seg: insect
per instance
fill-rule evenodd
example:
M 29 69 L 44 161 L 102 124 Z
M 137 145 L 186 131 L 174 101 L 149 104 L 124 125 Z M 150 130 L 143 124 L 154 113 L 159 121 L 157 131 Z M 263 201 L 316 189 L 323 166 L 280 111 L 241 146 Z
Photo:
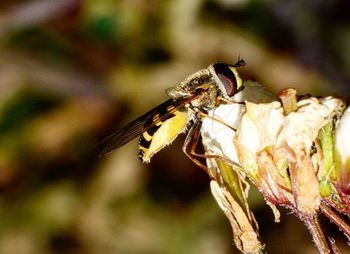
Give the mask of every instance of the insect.
M 199 166 L 207 171 L 206 168 L 195 156 L 199 157 L 194 151 L 199 139 L 199 133 L 202 117 L 209 117 L 206 112 L 222 103 L 228 102 L 230 98 L 243 88 L 243 82 L 238 73 L 238 68 L 245 65 L 245 61 L 241 59 L 233 65 L 222 63 L 215 63 L 189 76 L 178 85 L 167 89 L 166 92 L 170 99 L 149 111 L 106 138 L 102 143 L 107 144 L 100 155 L 102 156 L 108 154 L 126 144 L 130 141 L 139 136 L 139 157 L 142 162 L 148 163 L 153 155 L 163 148 L 171 143 L 179 134 L 187 132 L 187 136 L 183 145 L 183 150 L 186 155 Z M 191 150 L 187 151 L 190 146 Z

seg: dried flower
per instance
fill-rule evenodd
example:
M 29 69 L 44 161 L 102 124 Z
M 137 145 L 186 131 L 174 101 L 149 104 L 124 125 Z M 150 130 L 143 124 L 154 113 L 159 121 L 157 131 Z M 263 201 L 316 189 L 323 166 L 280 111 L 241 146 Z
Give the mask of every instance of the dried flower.
M 336 245 L 330 245 L 319 224 L 317 215 L 321 211 L 349 235 L 350 231 L 349 226 L 337 216 L 337 211 L 350 215 L 350 174 L 350 139 L 346 131 L 350 129 L 350 109 L 344 112 L 345 104 L 343 100 L 333 97 L 318 98 L 309 96 L 298 97 L 295 89 L 287 89 L 280 92 L 278 97 L 256 83 L 247 81 L 245 85 L 245 89 L 231 99 L 235 102 L 222 105 L 208 112 L 210 117 L 204 119 L 202 125 L 201 132 L 209 169 L 214 177 L 211 184 L 212 193 L 231 223 L 233 230 L 235 244 L 243 253 L 262 253 L 263 246 L 259 241 L 256 223 L 247 203 L 247 198 L 250 182 L 257 187 L 273 210 L 275 215 L 275 221 L 279 221 L 279 213 L 276 206 L 281 205 L 286 207 L 305 223 L 312 234 L 315 243 L 321 253 L 327 253 L 333 251 Z

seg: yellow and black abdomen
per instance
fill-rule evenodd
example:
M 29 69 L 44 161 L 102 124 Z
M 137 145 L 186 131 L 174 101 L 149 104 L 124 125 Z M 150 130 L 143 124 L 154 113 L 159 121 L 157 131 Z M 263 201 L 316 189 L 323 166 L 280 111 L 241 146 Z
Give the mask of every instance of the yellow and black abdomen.
M 177 110 L 169 115 L 166 120 L 162 121 L 160 118 L 159 114 L 155 115 L 151 120 L 157 123 L 153 127 L 142 133 L 139 140 L 139 157 L 142 162 L 148 163 L 153 155 L 163 148 L 168 145 L 181 133 L 185 130 L 186 126 L 190 119 L 189 113 Z

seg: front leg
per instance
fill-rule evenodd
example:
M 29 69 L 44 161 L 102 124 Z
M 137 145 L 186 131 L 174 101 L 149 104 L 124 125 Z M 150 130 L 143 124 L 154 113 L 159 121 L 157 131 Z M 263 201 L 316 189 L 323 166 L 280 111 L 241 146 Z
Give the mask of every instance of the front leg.
M 184 143 L 182 149 L 186 156 L 191 160 L 198 166 L 204 170 L 213 180 L 214 176 L 210 169 L 200 161 L 196 158 L 211 159 L 218 159 L 223 161 L 230 165 L 235 169 L 242 170 L 242 166 L 240 164 L 220 155 L 210 154 L 200 154 L 196 152 L 196 150 L 198 143 L 200 132 L 200 128 L 202 125 L 201 119 L 196 118 L 189 131 L 187 135 Z M 215 121 L 216 121 L 226 126 L 231 129 L 235 130 L 234 129 L 218 119 L 211 117 L 207 114 L 203 112 L 198 112 L 198 115 L 204 117 L 208 117 Z M 188 148 L 190 148 L 189 150 L 188 152 Z
M 217 159 L 221 160 L 227 163 L 233 167 L 237 169 L 242 169 L 241 165 L 229 159 L 219 155 L 199 154 L 196 151 L 196 150 L 198 143 L 200 132 L 201 122 L 198 120 L 193 123 L 187 135 L 184 143 L 182 149 L 186 156 L 207 173 L 211 179 L 216 179 L 211 171 L 207 166 L 197 159 L 198 158 L 209 159 L 207 158 Z M 190 148 L 190 151 L 188 151 L 188 148 Z
M 209 176 L 212 180 L 214 177 L 212 173 L 209 168 L 193 156 L 195 156 L 200 157 L 194 152 L 198 143 L 200 131 L 201 123 L 199 120 L 192 120 L 194 121 L 185 139 L 185 141 L 182 147 L 182 149 L 186 156 L 198 166 L 204 170 Z M 187 151 L 190 146 L 190 152 Z

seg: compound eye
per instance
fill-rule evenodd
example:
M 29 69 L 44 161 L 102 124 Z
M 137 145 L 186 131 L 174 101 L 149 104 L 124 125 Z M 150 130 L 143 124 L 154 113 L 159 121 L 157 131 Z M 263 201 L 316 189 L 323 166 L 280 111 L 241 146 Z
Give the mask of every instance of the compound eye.
M 232 71 L 227 64 L 221 63 L 217 63 L 213 65 L 214 69 L 214 70 L 217 76 L 223 85 L 225 89 L 227 95 L 231 97 L 232 96 L 236 93 L 237 87 L 237 80 L 235 75 Z

